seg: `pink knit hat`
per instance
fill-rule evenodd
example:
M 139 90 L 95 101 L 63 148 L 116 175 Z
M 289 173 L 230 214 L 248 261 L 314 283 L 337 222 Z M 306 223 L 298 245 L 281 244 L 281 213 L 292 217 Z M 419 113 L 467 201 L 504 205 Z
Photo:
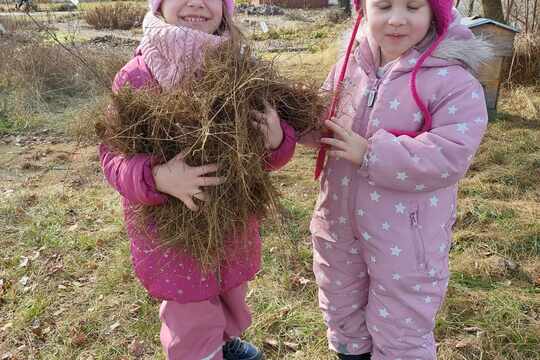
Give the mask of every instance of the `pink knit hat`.
M 162 0 L 149 0 L 149 5 L 152 12 L 154 13 L 158 12 L 162 2 Z M 224 1 L 229 15 L 232 16 L 234 12 L 234 0 L 222 0 Z

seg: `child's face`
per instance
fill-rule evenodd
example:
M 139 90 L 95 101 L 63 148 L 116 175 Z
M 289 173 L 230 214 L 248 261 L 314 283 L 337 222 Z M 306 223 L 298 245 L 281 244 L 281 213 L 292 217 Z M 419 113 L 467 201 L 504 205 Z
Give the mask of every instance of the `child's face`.
M 212 34 L 218 29 L 222 21 L 223 15 L 223 0 L 163 0 L 161 7 L 161 12 L 165 20 L 168 24 L 186 27 Z
M 426 35 L 430 27 L 432 19 L 432 14 L 431 9 L 427 0 L 367 0 L 366 5 L 366 11 L 367 25 L 373 37 L 377 42 L 381 48 L 382 62 L 387 62 L 397 58 L 421 41 Z

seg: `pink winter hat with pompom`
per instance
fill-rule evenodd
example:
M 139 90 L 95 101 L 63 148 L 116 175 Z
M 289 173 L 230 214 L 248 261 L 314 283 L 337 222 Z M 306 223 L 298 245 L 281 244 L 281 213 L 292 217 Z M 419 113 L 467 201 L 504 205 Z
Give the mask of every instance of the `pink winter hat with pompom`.
M 149 2 L 150 10 L 154 13 L 158 12 L 162 2 L 162 0 L 149 0 Z M 226 6 L 228 14 L 232 16 L 234 12 L 234 0 L 223 0 Z

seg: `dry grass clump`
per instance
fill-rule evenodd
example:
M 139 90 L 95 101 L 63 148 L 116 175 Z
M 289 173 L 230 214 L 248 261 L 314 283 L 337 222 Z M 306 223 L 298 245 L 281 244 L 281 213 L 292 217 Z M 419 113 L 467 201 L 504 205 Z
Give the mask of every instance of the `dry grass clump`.
M 118 2 L 112 5 L 100 5 L 88 10 L 84 12 L 83 17 L 89 25 L 93 26 L 96 29 L 110 29 L 127 30 L 141 26 L 145 14 L 147 10 L 145 7 L 134 4 Z
M 188 150 L 186 161 L 191 167 L 216 162 L 219 166 L 218 176 L 226 178 L 225 184 L 207 189 L 209 201 L 202 203 L 198 212 L 193 212 L 177 199 L 171 197 L 165 206 L 144 206 L 140 213 L 145 220 L 148 216 L 156 223 L 161 240 L 168 245 L 177 246 L 187 251 L 205 266 L 218 265 L 223 257 L 223 250 L 232 233 L 242 233 L 253 216 L 261 217 L 276 211 L 278 193 L 269 178 L 267 159 L 268 155 L 260 132 L 252 126 L 253 110 L 264 110 L 263 98 L 275 107 L 281 119 L 286 121 L 299 133 L 313 129 L 326 106 L 326 100 L 314 84 L 300 83 L 281 77 L 275 70 L 273 64 L 255 60 L 249 50 L 226 43 L 215 51 L 207 51 L 201 71 L 194 81 L 186 81 L 181 87 L 156 96 L 156 89 L 135 92 L 125 89 L 113 97 L 114 112 L 110 113 L 108 119 L 98 122 L 96 126 L 98 136 L 114 150 L 127 155 L 141 153 L 152 154 L 158 162 L 166 162 L 182 151 Z M 234 245 L 240 252 L 249 238 Z
M 513 84 L 524 85 L 540 85 L 540 33 L 522 33 L 517 35 L 514 44 L 514 56 L 512 62 L 510 79 Z

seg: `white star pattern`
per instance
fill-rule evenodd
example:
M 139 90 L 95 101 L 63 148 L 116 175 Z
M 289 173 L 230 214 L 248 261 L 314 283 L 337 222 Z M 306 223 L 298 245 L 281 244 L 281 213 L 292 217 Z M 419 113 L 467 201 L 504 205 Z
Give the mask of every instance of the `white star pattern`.
M 376 257 L 375 256 L 371 256 L 370 258 L 371 262 L 376 263 Z
M 368 96 L 370 92 L 371 91 L 367 88 L 365 88 L 363 92 L 363 96 Z
M 338 198 L 337 194 L 333 194 L 332 197 L 333 200 L 336 201 L 338 200 Z
M 347 223 L 347 219 L 345 217 L 341 216 L 338 218 L 340 224 L 345 224 Z
M 397 245 L 394 245 L 394 247 L 390 248 L 392 255 L 393 256 L 400 256 L 401 251 L 402 253 L 402 249 L 400 249 Z
M 396 213 L 404 214 L 404 212 L 406 209 L 406 208 L 401 202 L 397 204 L 395 204 L 395 207 Z
M 384 285 L 383 287 L 380 283 L 378 286 L 379 290 L 383 291 L 387 291 L 386 290 L 384 287 Z
M 430 303 L 432 302 L 432 298 L 430 296 L 426 296 L 424 299 L 425 304 L 426 303 Z
M 457 131 L 461 133 L 461 134 L 465 134 L 465 133 L 468 129 L 469 131 L 468 126 L 466 123 L 460 123 L 458 124 L 457 125 Z
M 343 186 L 348 186 L 350 182 L 350 179 L 348 177 L 344 177 L 343 179 L 342 177 L 341 184 Z
M 379 332 L 380 331 L 377 326 L 373 326 L 372 328 L 375 332 Z
M 401 142 L 401 138 L 399 137 L 395 137 L 392 141 L 395 143 L 400 143 Z
M 475 119 L 474 122 L 478 124 L 481 124 L 485 122 L 486 121 L 479 117 Z
M 395 280 L 399 280 L 401 279 L 401 275 L 399 273 L 396 273 L 392 274 L 392 279 Z
M 416 155 L 415 155 L 411 157 L 411 160 L 416 163 L 418 163 L 420 161 L 420 157 L 419 157 Z
M 455 115 L 458 109 L 456 106 L 452 105 L 453 106 L 448 107 L 448 114 L 453 115 Z
M 428 273 L 429 277 L 434 277 L 436 274 L 436 269 L 432 268 Z
M 363 232 L 362 235 L 362 236 L 364 239 L 364 240 L 368 241 L 372 238 L 371 237 L 367 232 Z
M 352 249 L 348 252 L 351 254 L 355 255 L 359 254 L 359 252 L 358 248 L 350 248 Z
M 471 98 L 474 99 L 478 99 L 479 97 L 479 96 L 478 92 L 474 91 L 471 93 Z
M 446 244 L 441 244 L 439 247 L 439 252 L 442 253 L 446 250 Z
M 369 161 L 372 163 L 376 163 L 378 160 L 378 158 L 376 154 L 371 153 L 370 156 Z
M 416 58 L 412 58 L 408 60 L 408 63 L 411 65 L 415 65 L 417 63 L 417 59 Z
M 390 102 L 390 109 L 395 110 L 397 110 L 400 104 L 399 100 L 396 98 Z
M 416 123 L 420 123 L 422 120 L 422 113 L 419 111 L 413 114 L 414 119 L 412 120 Z
M 380 123 L 380 120 L 376 118 L 372 120 L 372 123 L 374 127 L 379 127 Z
M 421 288 L 421 285 L 418 284 L 412 287 L 415 291 L 419 292 Z
M 430 198 L 430 205 L 431 207 L 435 207 L 437 206 L 439 201 L 438 197 L 434 196 Z
M 424 190 L 426 186 L 423 184 L 417 184 L 415 187 L 416 192 L 417 191 L 421 191 Z
M 357 211 L 357 215 L 360 216 L 364 216 L 365 212 L 366 211 L 362 209 L 358 209 Z
M 383 308 L 379 309 L 379 315 L 384 318 L 386 318 L 390 315 L 387 310 L 386 308 Z
M 390 228 L 391 227 L 389 223 L 387 222 L 389 221 L 385 221 L 381 226 L 384 231 L 388 231 Z
M 445 179 L 449 177 L 449 173 L 448 172 L 444 172 L 441 174 L 441 178 Z
M 396 177 L 396 179 L 403 181 L 405 181 L 408 177 L 409 176 L 405 173 L 407 172 L 397 172 Z
M 444 69 L 439 70 L 437 74 L 440 76 L 445 77 L 448 75 L 448 71 L 446 68 Z
M 381 197 L 381 195 L 376 191 L 374 191 L 374 192 L 370 194 L 371 200 L 376 202 L 380 202 L 379 201 Z
M 327 242 L 326 244 L 325 242 L 325 248 L 328 249 L 332 249 L 332 244 Z

